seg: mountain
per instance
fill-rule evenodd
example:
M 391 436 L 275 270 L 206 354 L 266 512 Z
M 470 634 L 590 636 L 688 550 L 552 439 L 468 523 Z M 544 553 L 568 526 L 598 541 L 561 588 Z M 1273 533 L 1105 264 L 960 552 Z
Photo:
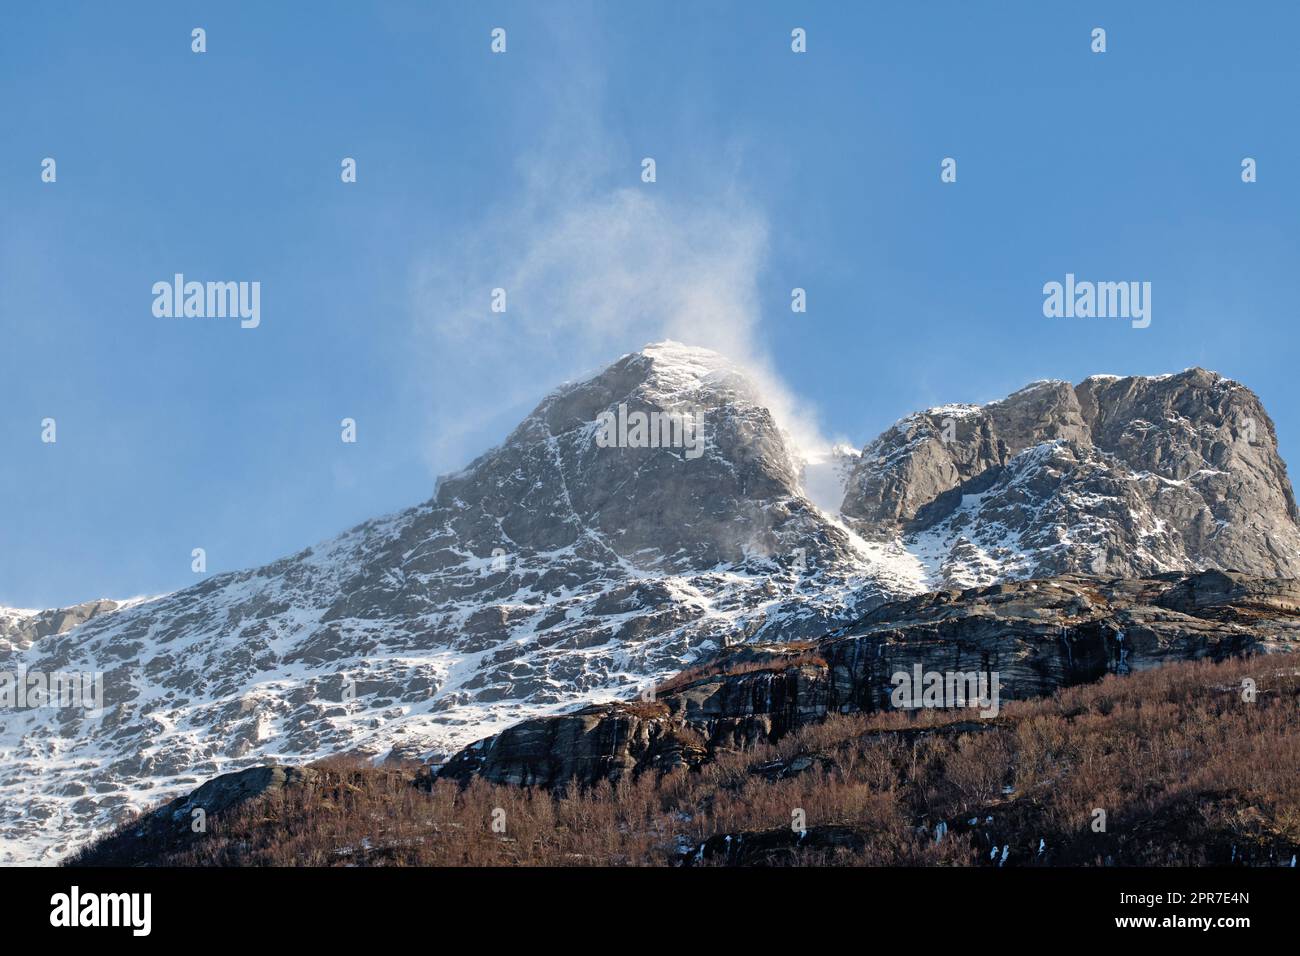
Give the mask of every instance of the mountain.
M 987 406 L 949 406 L 906 417 L 857 454 L 842 448 L 820 456 L 792 446 L 746 374 L 714 352 L 664 342 L 625 356 L 594 376 L 554 390 L 500 445 L 439 483 L 432 499 L 260 568 L 218 575 L 167 596 L 122 604 L 93 602 L 67 611 L 0 613 L 0 658 L 10 670 L 104 673 L 104 709 L 99 714 L 70 709 L 0 711 L 0 862 L 54 858 L 139 808 L 229 771 L 275 762 L 299 763 L 335 754 L 442 759 L 513 724 L 625 697 L 733 645 L 819 639 L 885 604 L 937 589 L 1083 570 L 1121 576 L 1231 567 L 1267 577 L 1294 576 L 1300 541 L 1295 505 L 1270 420 L 1249 389 L 1199 369 L 1164 377 L 1039 383 Z M 826 509 L 842 493 L 841 515 Z

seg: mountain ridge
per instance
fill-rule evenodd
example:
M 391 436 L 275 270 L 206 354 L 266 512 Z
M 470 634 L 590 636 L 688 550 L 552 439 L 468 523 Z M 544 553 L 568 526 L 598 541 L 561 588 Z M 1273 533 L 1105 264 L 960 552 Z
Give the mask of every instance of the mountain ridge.
M 105 672 L 104 714 L 17 712 L 0 719 L 0 859 L 51 859 L 163 792 L 180 792 L 211 776 L 272 760 L 303 761 L 348 751 L 372 758 L 439 758 L 520 721 L 564 712 L 598 699 L 624 697 L 736 643 L 817 638 L 892 600 L 944 587 L 1075 571 L 1105 554 L 1107 573 L 1190 571 L 1193 559 L 1256 552 L 1260 563 L 1291 558 L 1287 536 L 1279 558 L 1240 529 L 1216 533 L 1197 524 L 1232 495 L 1255 494 L 1271 527 L 1294 533 L 1294 500 L 1269 419 L 1250 390 L 1203 371 L 1141 380 L 1188 385 L 1181 390 L 1102 377 L 1083 392 L 1115 455 L 1084 441 L 1084 401 L 1069 383 L 1037 383 L 1001 400 L 953 417 L 952 442 L 943 440 L 943 420 L 908 415 L 858 453 L 838 452 L 829 465 L 849 471 L 843 514 L 828 513 L 807 496 L 808 450 L 794 448 L 749 378 L 716 352 L 665 342 L 623 356 L 602 371 L 550 391 L 503 442 L 439 481 L 433 497 L 259 568 L 215 575 L 183 591 L 97 612 L 60 631 L 10 641 L 0 619 L 0 657 L 32 670 L 95 670 Z M 703 410 L 703 454 L 690 460 L 676 448 L 598 447 L 597 416 L 620 405 L 643 411 Z M 1152 408 L 1151 389 L 1185 412 L 1152 430 L 1128 427 Z M 1255 448 L 1234 448 L 1224 440 L 1242 409 L 1255 413 Z M 1222 477 L 1187 470 L 1217 457 Z M 1156 469 L 1145 476 L 1133 470 L 1145 457 Z

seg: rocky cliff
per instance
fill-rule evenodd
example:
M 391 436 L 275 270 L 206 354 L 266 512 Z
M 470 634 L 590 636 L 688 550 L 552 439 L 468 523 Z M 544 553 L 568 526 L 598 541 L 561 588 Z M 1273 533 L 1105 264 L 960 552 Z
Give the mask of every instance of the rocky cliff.
M 879 607 L 845 629 L 815 641 L 730 648 L 660 687 L 654 699 L 593 705 L 570 714 L 526 721 L 462 750 L 440 771 L 443 778 L 465 781 L 477 775 L 494 782 L 555 787 L 574 781 L 585 784 L 648 770 L 662 772 L 699 766 L 721 751 L 744 750 L 831 715 L 891 709 L 900 674 L 990 674 L 1001 701 L 1037 697 L 1054 690 L 1175 661 L 1293 650 L 1300 646 L 1300 583 L 1233 573 L 1205 572 L 1132 579 L 1108 579 L 1074 576 L 933 593 Z M 986 699 L 939 700 L 944 709 L 970 707 L 971 720 L 997 716 L 991 691 Z

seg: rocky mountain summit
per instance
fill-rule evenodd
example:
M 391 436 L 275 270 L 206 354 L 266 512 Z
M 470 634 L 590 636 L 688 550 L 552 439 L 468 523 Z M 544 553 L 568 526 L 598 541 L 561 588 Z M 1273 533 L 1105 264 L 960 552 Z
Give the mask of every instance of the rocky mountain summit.
M 97 601 L 58 611 L 0 613 L 0 658 L 11 671 L 103 673 L 103 710 L 0 710 L 0 862 L 50 860 L 136 809 L 220 774 L 270 762 L 302 763 L 338 753 L 439 761 L 520 721 L 572 712 L 583 723 L 585 704 L 636 697 L 654 683 L 717 654 L 799 654 L 799 641 L 821 640 L 885 604 L 928 592 L 1082 571 L 1109 580 L 1218 568 L 1267 577 L 1295 577 L 1300 545 L 1295 504 L 1270 419 L 1249 389 L 1199 369 L 1157 378 L 1094 377 L 1080 384 L 1038 383 L 989 406 L 947 406 L 906 417 L 857 454 L 841 448 L 822 456 L 794 447 L 746 374 L 715 352 L 664 342 L 624 356 L 600 373 L 555 390 L 497 447 L 439 483 L 432 499 L 260 568 L 216 575 L 174 594 L 122 604 Z M 1037 678 L 1006 666 L 1018 690 L 1062 680 L 1058 662 Z M 1014 652 L 1042 662 L 1052 658 L 1033 639 Z M 859 674 L 856 694 L 873 694 L 871 679 Z M 826 509 L 843 485 L 842 514 Z M 701 425 L 698 433 L 682 431 L 686 415 Z
M 1213 571 L 1132 579 L 1104 579 L 1076 576 L 932 593 L 879 607 L 848 627 L 815 641 L 735 646 L 677 676 L 650 699 L 596 704 L 568 714 L 528 720 L 462 750 L 440 771 L 442 778 L 465 781 L 477 775 L 496 783 L 558 787 L 572 782 L 590 784 L 652 769 L 661 772 L 696 767 L 722 753 L 754 748 L 831 715 L 897 709 L 893 696 L 903 674 L 996 674 L 998 699 L 967 700 L 972 721 L 996 716 L 998 702 L 1042 696 L 1060 688 L 1182 660 L 1292 651 L 1300 647 L 1300 582 Z

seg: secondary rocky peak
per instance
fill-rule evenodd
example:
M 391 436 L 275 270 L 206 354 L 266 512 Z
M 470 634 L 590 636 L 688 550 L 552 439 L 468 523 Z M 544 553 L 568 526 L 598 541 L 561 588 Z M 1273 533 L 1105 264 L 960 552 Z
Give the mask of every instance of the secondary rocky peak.
M 841 511 L 857 521 L 857 527 L 872 537 L 888 537 L 917 519 L 919 512 L 940 495 L 996 467 L 1004 465 L 1023 450 L 1041 442 L 1061 439 L 1089 443 L 1089 432 L 1073 388 L 1066 382 L 1045 381 L 1034 383 L 1001 400 L 984 405 L 947 405 L 906 416 L 865 448 L 851 476 Z
M 1194 368 L 1169 376 L 1116 378 L 1096 377 L 1083 381 L 1076 390 L 1093 439 L 1099 447 L 1122 458 L 1128 465 L 1180 482 L 1203 470 L 1243 470 L 1255 484 L 1262 481 L 1276 493 L 1266 503 L 1271 507 L 1279 504 L 1294 520 L 1298 514 L 1284 465 L 1278 456 L 1274 425 L 1257 396 L 1243 385 L 1204 369 Z
M 1280 576 L 1300 574 L 1300 530 L 1293 493 L 1278 451 L 1273 425 L 1258 398 L 1244 385 L 1195 367 L 1170 376 L 1092 376 L 1075 386 L 1059 381 L 1037 382 L 1002 400 L 981 406 L 943 406 L 904 418 L 866 447 L 849 483 L 842 510 L 863 534 L 878 538 L 903 537 L 928 560 L 936 583 L 975 585 L 1001 576 L 1085 571 L 1139 574 L 1201 568 L 1233 568 Z

